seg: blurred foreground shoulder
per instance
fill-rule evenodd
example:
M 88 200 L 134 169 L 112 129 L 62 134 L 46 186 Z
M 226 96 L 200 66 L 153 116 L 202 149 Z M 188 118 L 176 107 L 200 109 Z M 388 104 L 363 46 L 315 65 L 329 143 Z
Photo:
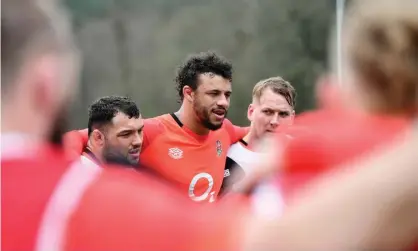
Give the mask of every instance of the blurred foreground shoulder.
M 243 219 L 239 216 L 239 209 L 232 205 L 227 207 L 205 207 L 192 202 L 175 191 L 144 174 L 131 170 L 122 170 L 115 168 L 107 168 L 85 193 L 77 211 L 73 215 L 67 232 L 66 245 L 66 250 L 217 250 L 234 250 L 241 235 L 237 230 L 239 225 Z M 230 226 L 238 227 L 234 232 Z

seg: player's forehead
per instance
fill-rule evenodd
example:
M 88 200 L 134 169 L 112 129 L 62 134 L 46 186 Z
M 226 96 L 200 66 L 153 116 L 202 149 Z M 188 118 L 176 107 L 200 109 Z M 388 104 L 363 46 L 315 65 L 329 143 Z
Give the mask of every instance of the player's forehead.
M 121 112 L 118 112 L 112 120 L 112 128 L 116 130 L 116 131 L 131 130 L 139 130 L 142 126 L 143 128 L 144 122 L 142 116 L 137 117 L 139 118 L 131 117 L 131 118 L 127 115 Z
M 293 109 L 284 96 L 275 92 L 270 89 L 266 89 L 262 94 L 258 100 L 258 105 L 262 108 L 268 108 L 278 110 L 284 110 L 288 111 Z
M 198 89 L 205 92 L 208 91 L 214 90 L 225 91 L 231 91 L 232 89 L 231 82 L 227 79 L 222 77 L 222 76 L 211 73 L 202 73 L 204 74 L 199 74 L 198 79 Z

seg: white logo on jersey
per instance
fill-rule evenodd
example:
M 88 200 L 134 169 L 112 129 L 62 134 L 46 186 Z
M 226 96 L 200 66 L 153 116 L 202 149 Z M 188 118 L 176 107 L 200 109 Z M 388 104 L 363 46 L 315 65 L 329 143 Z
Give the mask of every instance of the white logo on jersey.
M 225 169 L 224 172 L 224 178 L 230 176 L 230 172 L 229 169 Z
M 168 151 L 168 155 L 174 159 L 181 159 L 183 156 L 183 151 L 181 149 L 177 148 L 170 148 Z
M 210 195 L 209 202 L 214 202 L 215 200 L 215 193 L 216 192 L 212 191 L 214 185 L 214 181 L 212 176 L 210 174 L 206 173 L 197 173 L 193 178 L 189 186 L 189 196 L 192 200 L 197 202 L 206 200 Z M 194 192 L 196 184 L 201 179 L 206 179 L 208 182 L 208 187 L 206 191 L 201 195 L 200 196 L 196 196 Z

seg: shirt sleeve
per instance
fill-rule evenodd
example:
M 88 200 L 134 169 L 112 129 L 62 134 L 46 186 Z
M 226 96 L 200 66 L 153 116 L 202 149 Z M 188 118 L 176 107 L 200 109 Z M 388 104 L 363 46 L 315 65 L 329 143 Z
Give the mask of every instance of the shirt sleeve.
M 231 144 L 233 144 L 237 142 L 245 136 L 249 131 L 249 127 L 241 127 L 233 125 L 228 119 L 225 119 L 224 122 L 225 129 L 226 129 L 229 135 L 231 140 Z
M 75 130 L 68 132 L 63 135 L 63 145 L 66 155 L 70 160 L 74 160 L 80 157 L 81 153 L 82 153 L 84 148 L 87 144 L 88 140 L 88 131 L 87 129 L 84 129 L 80 130 Z
M 239 250 L 245 222 L 244 214 L 240 214 L 241 210 L 240 204 L 225 203 L 218 206 L 203 206 L 193 202 L 153 180 L 145 179 L 141 174 L 135 173 L 135 178 L 122 175 L 112 177 L 106 174 L 87 191 L 78 209 L 73 216 L 67 231 L 65 250 L 176 250 Z

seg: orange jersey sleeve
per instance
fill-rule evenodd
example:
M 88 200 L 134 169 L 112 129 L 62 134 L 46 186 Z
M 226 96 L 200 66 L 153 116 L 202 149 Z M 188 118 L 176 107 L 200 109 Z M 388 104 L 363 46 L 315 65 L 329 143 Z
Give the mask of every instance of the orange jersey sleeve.
M 68 132 L 63 135 L 63 145 L 67 156 L 72 160 L 73 160 L 79 157 L 83 151 L 84 147 L 87 145 L 88 139 L 88 131 L 87 129 L 83 129 L 81 130 L 75 130 Z
M 153 180 L 148 179 L 141 175 L 126 175 L 119 172 L 115 176 L 115 170 L 107 170 L 86 192 L 78 210 L 73 215 L 67 233 L 66 250 L 192 250 L 238 250 L 242 239 L 245 217 L 239 213 L 241 209 L 237 204 L 217 207 L 213 206 L 206 207 L 192 202 Z
M 249 131 L 249 127 L 241 127 L 233 125 L 228 119 L 225 119 L 223 123 L 224 123 L 225 128 L 227 131 L 229 135 L 231 140 L 231 144 L 233 144 L 237 142 L 245 136 Z

